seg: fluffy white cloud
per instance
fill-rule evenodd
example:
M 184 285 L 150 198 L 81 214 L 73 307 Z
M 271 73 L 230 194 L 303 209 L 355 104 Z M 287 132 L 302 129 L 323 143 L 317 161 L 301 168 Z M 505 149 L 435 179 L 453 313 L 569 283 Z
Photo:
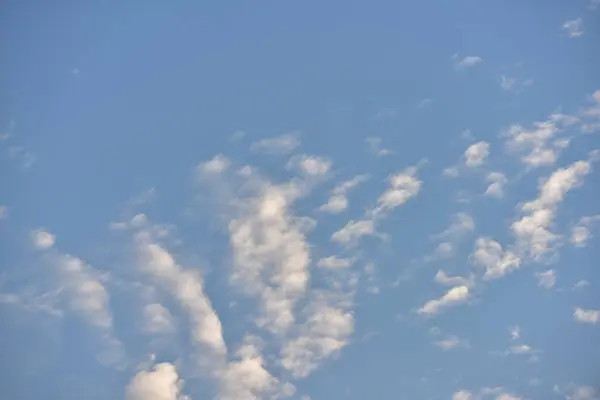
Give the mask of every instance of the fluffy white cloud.
M 452 400 L 474 400 L 473 394 L 470 392 L 465 390 L 462 390 L 455 392 L 452 397 Z
M 125 397 L 126 400 L 180 400 L 180 393 L 183 382 L 180 378 L 174 365 L 169 363 L 161 363 L 154 366 L 151 371 L 141 371 L 136 374 L 126 388 Z
M 464 285 L 451 288 L 448 292 L 438 299 L 427 301 L 418 311 L 418 313 L 428 315 L 435 315 L 444 309 L 453 306 L 460 304 L 467 300 L 469 296 L 469 288 Z
M 510 151 L 516 152 L 522 154 L 521 161 L 530 167 L 536 167 L 552 165 L 557 161 L 557 150 L 550 145 L 552 140 L 560 130 L 557 124 L 561 122 L 564 126 L 569 123 L 568 119 L 553 115 L 547 121 L 533 123 L 533 129 L 527 129 L 520 125 L 512 125 L 501 135 L 508 138 L 507 146 Z
M 497 172 L 491 172 L 486 176 L 486 180 L 489 184 L 484 194 L 487 196 L 497 198 L 502 198 L 504 195 L 504 187 L 507 182 L 507 180 L 504 174 Z
M 172 317 L 168 309 L 157 303 L 152 303 L 145 306 L 143 310 L 143 331 L 150 333 L 165 333 L 172 332 L 174 329 Z
M 221 378 L 221 392 L 219 398 L 221 400 L 252 400 L 266 398 L 275 398 L 292 396 L 295 392 L 295 387 L 288 383 L 282 384 L 265 369 L 264 360 L 260 353 L 263 345 L 260 338 L 253 336 L 245 336 L 243 343 L 234 355 L 234 359 L 228 365 Z
M 362 175 L 358 175 L 349 180 L 343 182 L 333 189 L 327 203 L 320 207 L 321 211 L 332 213 L 339 213 L 347 209 L 349 201 L 348 200 L 347 193 L 355 187 L 369 179 L 369 175 L 364 174 Z
M 355 245 L 363 236 L 367 236 L 375 234 L 374 220 L 360 220 L 358 221 L 350 221 L 343 227 L 339 230 L 333 233 L 331 239 L 335 242 L 349 246 Z
M 466 56 L 461 58 L 458 54 L 454 54 L 452 58 L 455 66 L 457 68 L 467 68 L 472 67 L 484 61 L 482 58 L 478 56 Z
M 179 265 L 171 254 L 160 244 L 156 240 L 152 227 L 148 224 L 135 233 L 135 242 L 138 258 L 138 265 L 140 270 L 152 277 L 155 282 L 163 287 L 171 293 L 188 313 L 192 326 L 192 338 L 198 345 L 202 345 L 211 352 L 211 361 L 215 369 L 227 352 L 223 338 L 221 323 L 208 298 L 204 292 L 202 279 L 198 271 L 184 268 Z
M 299 132 L 293 132 L 284 134 L 277 137 L 264 139 L 256 142 L 251 145 L 251 150 L 271 154 L 286 154 L 291 152 L 297 148 L 300 144 L 300 136 Z
M 316 156 L 300 155 L 291 158 L 287 165 L 288 169 L 296 169 L 302 174 L 306 176 L 318 177 L 327 174 L 331 168 L 332 162 L 325 158 Z
M 372 211 L 372 215 L 375 217 L 390 211 L 404 204 L 410 199 L 418 194 L 422 186 L 422 182 L 416 177 L 417 167 L 409 167 L 403 171 L 395 174 L 388 178 L 389 188 L 378 198 L 378 206 Z
M 497 242 L 489 238 L 481 237 L 476 240 L 476 247 L 474 251 L 470 256 L 472 261 L 476 264 L 485 268 L 484 279 L 487 280 L 499 278 L 505 275 L 511 271 L 520 267 L 521 260 L 517 255 L 512 252 L 507 250 L 503 250 L 501 245 Z
M 580 18 L 576 18 L 578 19 L 569 20 L 564 23 L 562 27 L 562 29 L 569 37 L 573 38 L 582 36 L 584 33 L 583 24 L 583 20 Z
M 43 229 L 39 228 L 32 231 L 30 235 L 32 243 L 35 248 L 39 250 L 46 250 L 54 246 L 55 242 L 55 236 L 51 233 Z
M 538 286 L 548 289 L 552 288 L 555 284 L 556 280 L 556 274 L 554 270 L 551 269 L 544 272 L 535 273 L 538 280 Z
M 591 171 L 590 163 L 586 161 L 578 161 L 565 168 L 561 168 L 555 171 L 540 187 L 540 195 L 534 200 L 523 204 L 521 210 L 528 213 L 512 224 L 511 228 L 517 239 L 518 247 L 536 261 L 553 250 L 551 245 L 558 240 L 559 236 L 551 232 L 549 228 L 555 217 L 557 206 L 564 198 L 568 191 L 579 186 L 583 183 L 583 177 Z
M 489 155 L 490 149 L 489 151 L 490 146 L 489 143 L 481 141 L 477 143 L 470 145 L 466 150 L 464 154 L 465 162 L 466 167 L 476 167 L 482 165 L 486 160 Z
M 582 323 L 595 324 L 600 321 L 600 310 L 588 309 L 584 309 L 577 307 L 579 308 L 575 308 L 573 315 L 575 321 Z
M 517 324 L 516 326 L 510 327 L 509 331 L 511 338 L 511 340 L 516 340 L 520 338 L 520 328 Z
M 468 342 L 459 338 L 455 335 L 451 335 L 446 338 L 434 341 L 434 344 L 443 350 L 446 351 L 454 349 L 458 347 L 468 347 Z

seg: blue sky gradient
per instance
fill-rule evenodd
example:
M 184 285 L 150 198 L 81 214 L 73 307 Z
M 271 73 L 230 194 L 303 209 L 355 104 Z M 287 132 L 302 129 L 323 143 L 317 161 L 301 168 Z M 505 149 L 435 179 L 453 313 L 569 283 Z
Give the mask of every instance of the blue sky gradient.
M 599 399 L 600 337 L 599 207 L 600 113 L 600 4 L 597 0 L 480 2 L 470 1 L 192 2 L 128 2 L 96 1 L 46 3 L 27 1 L 6 3 L 0 12 L 0 140 L 0 397 L 15 399 L 235 400 L 294 399 L 450 399 L 454 400 Z

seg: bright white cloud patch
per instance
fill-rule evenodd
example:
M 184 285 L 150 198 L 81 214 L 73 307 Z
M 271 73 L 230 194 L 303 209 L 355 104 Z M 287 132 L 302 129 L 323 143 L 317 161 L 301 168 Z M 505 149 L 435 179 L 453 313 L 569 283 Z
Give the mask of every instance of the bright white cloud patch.
M 364 174 L 362 175 L 358 175 L 349 180 L 343 182 L 333 189 L 327 203 L 321 206 L 319 210 L 330 213 L 339 213 L 347 209 L 349 203 L 347 195 L 349 191 L 350 191 L 362 183 L 369 179 L 369 175 Z
M 578 19 L 568 20 L 563 24 L 562 29 L 569 37 L 574 38 L 582 36 L 584 33 L 583 20 L 580 18 L 576 18 Z
M 168 309 L 157 303 L 145 305 L 143 312 L 143 321 L 144 319 L 143 331 L 150 333 L 168 333 L 173 331 L 174 329 L 172 317 Z
M 570 241 L 574 246 L 579 247 L 585 247 L 589 241 L 592 237 L 591 228 L 596 222 L 600 221 L 600 215 L 595 215 L 593 216 L 583 217 L 578 221 L 577 225 L 572 228 L 571 234 Z
M 427 301 L 418 311 L 418 313 L 428 315 L 435 315 L 446 308 L 454 306 L 462 303 L 468 299 L 469 295 L 469 289 L 466 285 L 452 287 L 448 292 L 438 299 Z
M 438 270 L 435 276 L 434 281 L 437 283 L 447 286 L 465 286 L 469 287 L 473 285 L 473 281 L 472 278 L 466 278 L 458 276 L 450 276 L 446 274 L 443 270 Z
M 490 149 L 489 143 L 485 142 L 478 142 L 468 147 L 464 153 L 465 163 L 466 167 L 476 167 L 482 165 L 486 160 L 489 155 Z
M 471 260 L 477 265 L 484 267 L 485 271 L 483 278 L 487 280 L 499 278 L 505 275 L 515 269 L 519 268 L 521 264 L 520 258 L 514 253 L 507 250 L 505 251 L 499 243 L 489 238 L 481 237 L 476 240 L 476 246 L 474 251 L 471 255 Z
M 575 308 L 573 315 L 574 319 L 577 322 L 591 324 L 597 324 L 600 320 L 600 310 L 588 309 L 584 309 L 577 307 L 579 308 Z
M 522 205 L 521 210 L 526 213 L 522 218 L 514 222 L 511 227 L 513 232 L 517 239 L 518 246 L 535 261 L 553 251 L 552 245 L 559 239 L 559 235 L 552 233 L 549 229 L 555 217 L 558 205 L 564 198 L 568 191 L 581 185 L 584 177 L 591 171 L 590 163 L 586 161 L 578 161 L 565 168 L 561 168 L 557 170 L 544 182 L 540 186 L 540 194 L 536 199 Z
M 209 175 L 219 174 L 223 172 L 230 166 L 230 162 L 227 158 L 222 155 L 217 155 L 212 159 L 206 162 L 200 164 L 197 168 L 198 172 L 202 174 Z
M 151 371 L 141 371 L 134 376 L 126 388 L 125 399 L 128 400 L 181 400 L 180 393 L 183 382 L 179 377 L 176 369 L 174 365 L 169 363 L 161 363 L 154 366 Z

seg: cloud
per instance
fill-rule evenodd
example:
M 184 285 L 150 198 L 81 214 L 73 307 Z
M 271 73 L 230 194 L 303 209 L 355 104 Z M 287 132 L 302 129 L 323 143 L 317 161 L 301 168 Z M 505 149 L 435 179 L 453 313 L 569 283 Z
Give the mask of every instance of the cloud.
M 145 305 L 143 312 L 143 319 L 144 323 L 143 328 L 144 332 L 157 334 L 173 332 L 174 328 L 171 314 L 170 311 L 160 304 L 155 303 Z
M 517 255 L 510 251 L 505 251 L 499 243 L 489 238 L 481 237 L 476 240 L 475 249 L 469 258 L 477 265 L 484 267 L 485 271 L 483 279 L 488 280 L 499 278 L 520 267 L 521 261 Z
M 489 155 L 490 144 L 482 141 L 469 146 L 466 150 L 464 154 L 465 161 L 465 165 L 470 168 L 479 166 L 483 164 L 486 160 Z
M 161 363 L 154 366 L 151 371 L 140 371 L 134 376 L 126 388 L 125 399 L 128 400 L 184 400 L 180 397 L 180 393 L 183 383 L 180 378 L 174 365 L 169 363 Z
M 252 144 L 250 148 L 253 151 L 271 154 L 288 154 L 297 148 L 300 144 L 300 136 L 299 132 L 291 132 L 273 138 L 263 139 Z
M 207 176 L 213 175 L 217 175 L 223 172 L 228 169 L 231 163 L 227 158 L 222 155 L 217 155 L 209 161 L 199 164 L 197 168 L 198 173 Z
M 585 247 L 592 236 L 590 229 L 592 225 L 600 220 L 600 215 L 595 215 L 593 216 L 583 217 L 578 221 L 577 225 L 573 227 L 571 233 L 570 242 L 576 247 Z
M 321 259 L 317 262 L 317 266 L 324 268 L 336 269 L 339 268 L 345 268 L 349 267 L 354 263 L 354 259 L 344 258 L 339 258 L 335 256 L 329 256 Z
M 521 161 L 528 166 L 533 168 L 552 165 L 556 163 L 558 150 L 565 147 L 561 146 L 557 149 L 552 146 L 552 139 L 561 131 L 557 124 L 568 125 L 573 121 L 567 116 L 560 114 L 552 114 L 548 120 L 541 122 L 535 122 L 532 129 L 527 129 L 520 125 L 516 124 L 503 131 L 501 136 L 508 138 L 506 145 L 509 151 L 522 154 Z
M 458 54 L 454 54 L 452 58 L 455 67 L 460 69 L 473 67 L 474 66 L 483 62 L 482 58 L 478 56 L 466 56 L 461 58 Z
M 378 137 L 366 137 L 365 141 L 367 148 L 370 153 L 380 157 L 389 155 L 394 153 L 390 149 L 382 148 L 381 145 L 382 139 Z
M 467 300 L 469 296 L 469 288 L 464 285 L 458 286 L 452 288 L 445 294 L 441 298 L 429 301 L 424 304 L 418 311 L 419 314 L 434 315 L 438 314 L 441 311 L 446 308 L 460 304 Z
M 588 281 L 584 280 L 580 280 L 573 286 L 573 290 L 580 290 L 590 285 L 590 284 Z
M 552 288 L 555 284 L 556 280 L 556 275 L 554 270 L 551 269 L 544 272 L 536 273 L 535 275 L 538 280 L 538 286 L 548 289 Z
M 474 282 L 473 282 L 472 278 L 466 278 L 457 276 L 453 277 L 447 275 L 444 271 L 440 269 L 437 272 L 434 279 L 435 282 L 446 286 L 465 286 L 469 287 L 473 286 Z
M 294 386 L 288 383 L 282 384 L 265 369 L 264 360 L 260 353 L 263 346 L 262 340 L 255 336 L 245 336 L 243 343 L 236 351 L 233 359 L 229 364 L 221 379 L 221 387 L 220 400 L 252 400 L 266 398 L 276 398 L 293 396 L 296 390 Z
M 574 386 L 569 390 L 570 393 L 566 396 L 566 400 L 599 400 L 600 398 L 597 392 L 593 387 L 589 386 L 576 386 L 572 385 Z
M 504 187 L 507 182 L 507 180 L 504 174 L 497 172 L 491 172 L 486 176 L 486 180 L 489 184 L 484 194 L 486 196 L 496 198 L 502 198 L 504 195 Z
M 600 320 L 600 310 L 588 309 L 584 309 L 577 307 L 573 314 L 574 320 L 577 322 L 591 324 L 597 324 Z
M 363 220 L 355 221 L 351 220 L 342 228 L 332 234 L 331 240 L 343 245 L 350 246 L 356 245 L 359 240 L 364 236 L 375 235 L 375 226 L 373 220 Z
M 472 217 L 468 214 L 463 212 L 459 212 L 454 215 L 452 224 L 446 229 L 433 237 L 444 240 L 456 239 L 458 238 L 466 233 L 474 231 L 475 227 L 475 223 Z
M 327 203 L 321 206 L 319 209 L 324 212 L 333 213 L 339 213 L 347 209 L 349 203 L 347 196 L 348 192 L 369 179 L 369 175 L 364 174 L 362 175 L 358 175 L 349 180 L 343 182 L 335 187 L 332 191 Z
M 433 342 L 435 345 L 445 351 L 451 350 L 460 347 L 468 347 L 468 342 L 459 338 L 455 335 L 451 335 L 445 338 Z
M 474 398 L 471 392 L 463 390 L 462 390 L 455 392 L 452 397 L 452 400 L 474 400 Z
M 527 214 L 512 224 L 511 228 L 520 248 L 534 260 L 538 260 L 553 250 L 552 244 L 559 239 L 559 235 L 552 233 L 549 229 L 555 217 L 557 206 L 564 198 L 567 192 L 578 187 L 583 183 L 583 179 L 591 170 L 590 162 L 584 161 L 578 161 L 565 168 L 561 168 L 557 170 L 545 181 L 540 186 L 540 194 L 536 199 L 522 205 L 521 210 Z
M 310 176 L 322 176 L 328 173 L 331 167 L 332 163 L 330 160 L 321 157 L 313 156 L 301 155 L 303 156 L 294 157 L 290 160 L 288 164 L 288 168 L 296 169 L 300 171 L 303 175 Z
M 530 79 L 520 80 L 516 78 L 512 77 L 508 77 L 504 75 L 501 75 L 499 83 L 500 83 L 500 87 L 504 90 L 508 91 L 516 89 L 519 87 L 529 86 L 534 82 Z
M 416 167 L 409 167 L 403 171 L 395 174 L 388 178 L 389 187 L 378 199 L 378 205 L 372 212 L 373 217 L 377 217 L 386 213 L 404 204 L 410 199 L 418 194 L 422 186 L 422 181 L 420 181 L 416 175 L 417 169 Z
M 31 240 L 34 247 L 39 250 L 45 250 L 49 249 L 54 246 L 55 242 L 55 236 L 51 233 L 41 228 L 33 230 L 30 234 Z
M 511 338 L 512 341 L 516 340 L 520 338 L 520 328 L 517 324 L 516 326 L 510 327 L 509 331 Z
M 151 225 L 147 223 L 133 235 L 138 259 L 138 269 L 152 278 L 154 282 L 170 292 L 187 312 L 192 326 L 192 338 L 195 343 L 201 346 L 201 353 L 210 352 L 210 362 L 213 368 L 218 368 L 218 363 L 222 363 L 227 351 L 222 334 L 222 328 L 220 320 L 213 308 L 209 299 L 204 292 L 202 279 L 198 271 L 190 269 L 185 269 L 178 264 L 173 256 L 157 241 Z
M 518 396 L 505 392 L 504 392 L 502 387 L 497 387 L 493 388 L 483 388 L 475 393 L 465 390 L 461 390 L 454 393 L 451 400 L 476 400 L 491 399 L 491 395 L 496 400 L 521 400 L 522 398 Z
M 584 34 L 583 25 L 583 20 L 580 18 L 576 18 L 578 19 L 569 20 L 564 23 L 561 28 L 569 37 L 574 38 L 582 36 Z

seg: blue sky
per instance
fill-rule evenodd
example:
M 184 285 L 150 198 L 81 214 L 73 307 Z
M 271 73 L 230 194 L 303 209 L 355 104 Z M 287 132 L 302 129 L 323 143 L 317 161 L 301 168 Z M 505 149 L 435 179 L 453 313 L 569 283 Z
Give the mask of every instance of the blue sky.
M 67 1 L 53 6 L 26 1 L 7 3 L 0 15 L 3 60 L 0 77 L 0 326 L 0 394 L 13 399 L 237 400 L 264 399 L 450 399 L 454 400 L 599 399 L 600 275 L 600 222 L 598 164 L 600 160 L 600 1 L 481 1 L 425 2 L 364 1 L 170 2 Z

